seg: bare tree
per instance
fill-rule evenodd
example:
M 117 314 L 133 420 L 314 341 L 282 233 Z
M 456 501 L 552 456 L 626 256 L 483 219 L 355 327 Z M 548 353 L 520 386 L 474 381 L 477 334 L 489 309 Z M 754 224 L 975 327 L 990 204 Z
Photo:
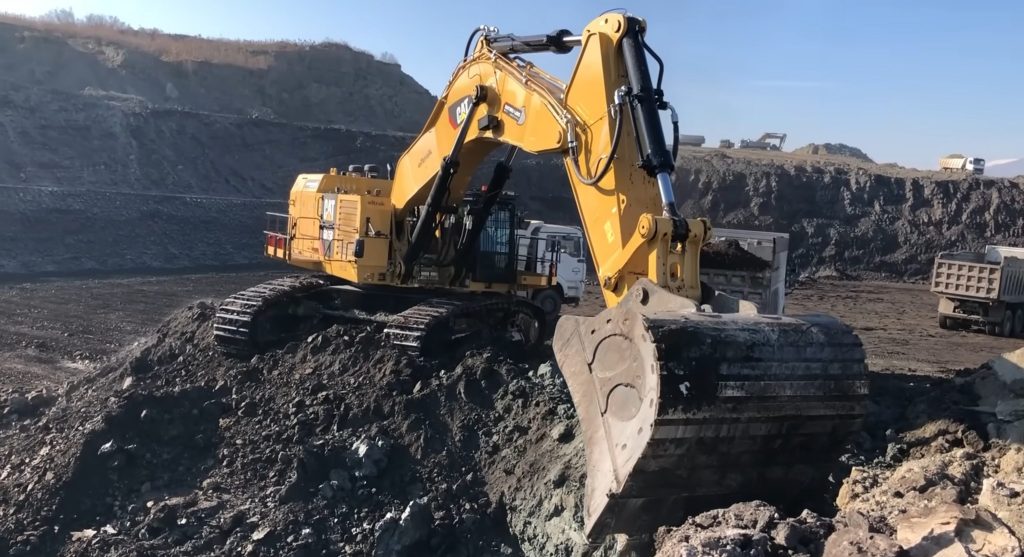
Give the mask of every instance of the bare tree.
M 131 27 L 115 16 L 96 14 L 88 14 L 83 18 L 82 22 L 86 25 L 90 26 L 105 27 L 116 29 L 128 29 Z
M 388 51 L 384 51 L 378 56 L 378 60 L 385 63 L 398 65 L 399 62 L 396 56 Z
M 60 9 L 53 9 L 41 16 L 40 19 L 57 23 L 66 24 L 72 24 L 76 23 L 76 17 L 72 8 L 64 8 Z

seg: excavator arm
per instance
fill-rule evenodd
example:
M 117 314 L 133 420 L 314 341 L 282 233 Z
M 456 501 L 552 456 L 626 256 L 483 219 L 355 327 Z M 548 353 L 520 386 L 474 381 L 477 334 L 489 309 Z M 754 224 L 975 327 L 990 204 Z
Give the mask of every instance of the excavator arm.
M 485 33 L 478 41 L 473 52 L 460 63 L 417 139 L 397 162 L 391 198 L 396 211 L 395 260 L 401 261 L 400 277 L 408 282 L 415 264 L 436 232 L 438 212 L 447 199 L 462 197 L 474 170 L 490 152 L 501 146 L 537 154 L 561 153 L 607 305 L 615 306 L 638 279 L 647 279 L 675 294 L 697 301 L 701 300 L 698 253 L 711 228 L 705 219 L 682 219 L 675 204 L 671 180 L 675 158 L 667 149 L 658 108 L 669 108 L 648 69 L 644 20 L 617 13 L 607 13 L 592 21 L 578 37 L 566 31 L 529 37 Z M 579 56 L 568 84 L 564 83 L 516 55 L 541 52 L 566 53 L 578 48 Z M 494 175 L 507 178 L 507 162 L 499 162 Z

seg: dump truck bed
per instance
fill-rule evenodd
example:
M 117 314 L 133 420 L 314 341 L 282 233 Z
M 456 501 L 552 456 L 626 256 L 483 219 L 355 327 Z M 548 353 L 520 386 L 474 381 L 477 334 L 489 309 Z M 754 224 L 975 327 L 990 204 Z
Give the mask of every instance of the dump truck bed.
M 757 304 L 761 313 L 778 315 L 784 313 L 789 234 L 781 233 L 720 228 L 714 228 L 712 234 L 713 240 L 737 240 L 742 248 L 764 260 L 767 266 L 764 270 L 746 270 L 723 268 L 701 264 L 701 280 L 721 292 Z
M 988 253 L 966 251 L 941 253 L 936 257 L 932 278 L 931 291 L 941 296 L 987 301 L 1000 301 L 1008 303 L 1024 303 L 1024 259 L 1010 256 L 1003 257 L 998 250 L 988 249 Z

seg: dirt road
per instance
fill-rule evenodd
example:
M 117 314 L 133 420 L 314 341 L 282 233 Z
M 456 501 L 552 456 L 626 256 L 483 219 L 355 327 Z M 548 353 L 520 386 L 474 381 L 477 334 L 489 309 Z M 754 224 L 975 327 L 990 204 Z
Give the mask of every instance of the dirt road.
M 197 299 L 222 297 L 268 278 L 270 273 L 250 274 L 241 273 L 90 279 L 54 279 L 16 284 L 0 284 L 0 388 L 58 385 L 65 380 L 86 370 L 153 331 L 169 313 Z

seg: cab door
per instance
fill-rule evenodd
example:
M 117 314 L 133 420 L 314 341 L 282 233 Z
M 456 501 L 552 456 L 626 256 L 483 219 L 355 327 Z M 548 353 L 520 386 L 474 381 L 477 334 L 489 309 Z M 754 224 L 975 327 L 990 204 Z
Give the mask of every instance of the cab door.
M 337 194 L 323 194 L 321 207 L 320 224 L 320 249 L 321 255 L 324 260 L 334 259 L 334 253 L 337 209 Z

